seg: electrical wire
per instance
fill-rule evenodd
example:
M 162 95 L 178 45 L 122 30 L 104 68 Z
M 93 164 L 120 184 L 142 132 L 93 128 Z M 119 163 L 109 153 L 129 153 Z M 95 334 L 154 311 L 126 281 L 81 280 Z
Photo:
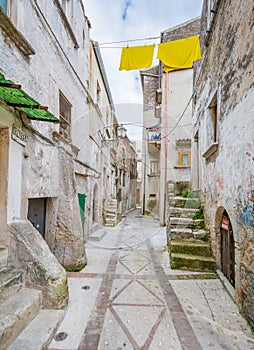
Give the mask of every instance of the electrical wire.
M 164 135 L 166 136 L 161 137 L 161 139 L 164 139 L 168 137 L 176 128 L 184 116 L 185 113 L 193 97 L 194 93 L 193 93 L 188 101 L 188 102 L 185 108 L 184 109 L 184 110 L 179 117 L 179 118 L 176 123 L 168 133 L 169 134 Z
M 100 47 L 105 45 L 111 45 L 115 44 L 126 43 L 140 41 L 148 41 L 152 40 L 161 39 L 161 36 L 155 36 L 153 37 L 139 38 L 124 40 L 108 42 L 98 43 L 98 44 Z M 183 34 L 177 33 L 179 34 L 169 34 L 170 36 L 170 38 L 182 38 Z M 186 33 L 185 31 L 184 35 L 189 35 L 193 36 L 194 35 L 193 32 Z M 199 35 L 206 31 L 201 31 L 197 34 Z M 121 48 L 119 47 L 113 47 L 116 48 Z M 103 48 L 105 47 L 101 47 Z

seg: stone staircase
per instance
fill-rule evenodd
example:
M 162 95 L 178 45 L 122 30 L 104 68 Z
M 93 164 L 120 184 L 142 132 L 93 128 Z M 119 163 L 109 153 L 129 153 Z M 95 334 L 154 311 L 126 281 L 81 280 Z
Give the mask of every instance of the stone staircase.
M 114 226 L 118 223 L 117 206 L 117 199 L 110 199 L 110 200 L 107 207 L 106 211 L 105 220 L 105 226 Z
M 64 314 L 64 310 L 50 310 L 42 309 L 42 293 L 40 290 L 27 288 L 25 286 L 25 271 L 7 266 L 8 260 L 8 250 L 5 246 L 0 246 L 0 349 L 7 349 L 16 350 L 20 349 L 33 350 L 46 349 L 54 336 L 54 332 L 62 320 Z
M 208 241 L 207 233 L 204 227 L 204 220 L 195 218 L 200 209 L 200 203 L 198 198 L 193 198 L 171 197 L 169 201 L 169 218 L 167 228 L 167 238 L 170 251 L 170 263 L 172 269 L 179 269 L 195 271 L 205 271 L 214 272 L 216 268 L 215 261 L 212 255 L 210 245 Z

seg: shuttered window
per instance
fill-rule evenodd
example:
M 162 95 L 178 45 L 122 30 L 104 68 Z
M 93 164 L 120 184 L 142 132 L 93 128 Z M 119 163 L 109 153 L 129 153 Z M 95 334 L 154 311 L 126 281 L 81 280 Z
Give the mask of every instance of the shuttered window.
M 60 92 L 59 95 L 59 112 L 60 126 L 59 133 L 66 138 L 70 138 L 71 132 L 71 105 L 64 95 Z

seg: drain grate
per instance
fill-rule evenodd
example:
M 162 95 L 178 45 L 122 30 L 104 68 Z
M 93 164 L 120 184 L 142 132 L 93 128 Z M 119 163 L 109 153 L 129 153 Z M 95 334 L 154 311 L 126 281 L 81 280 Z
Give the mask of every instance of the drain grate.
M 89 285 L 85 285 L 80 288 L 84 290 L 89 290 L 90 288 L 90 286 Z
M 61 341 L 65 340 L 68 336 L 68 334 L 64 332 L 61 332 L 57 334 L 54 339 L 56 340 L 54 341 Z

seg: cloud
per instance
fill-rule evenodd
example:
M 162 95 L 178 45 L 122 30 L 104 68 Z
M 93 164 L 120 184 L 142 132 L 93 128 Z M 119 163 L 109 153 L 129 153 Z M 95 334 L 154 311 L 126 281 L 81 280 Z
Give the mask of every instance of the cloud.
M 122 15 L 122 19 L 125 21 L 127 17 L 127 13 L 128 9 L 132 4 L 132 1 L 131 0 L 127 0 L 125 3 L 125 5 Z

